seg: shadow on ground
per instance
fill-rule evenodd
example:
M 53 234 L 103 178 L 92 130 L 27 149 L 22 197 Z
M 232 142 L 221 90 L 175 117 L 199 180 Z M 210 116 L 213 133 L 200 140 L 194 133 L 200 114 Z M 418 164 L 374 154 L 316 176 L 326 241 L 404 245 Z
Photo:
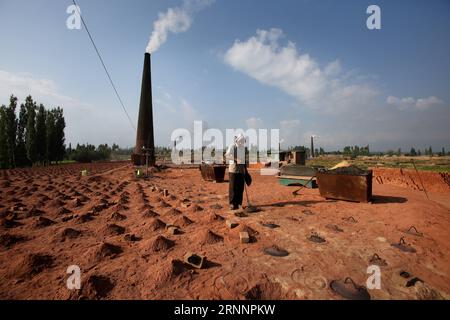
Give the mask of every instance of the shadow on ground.
M 403 197 L 384 196 L 373 196 L 372 199 L 372 203 L 375 204 L 397 203 L 403 203 L 407 202 L 407 199 Z

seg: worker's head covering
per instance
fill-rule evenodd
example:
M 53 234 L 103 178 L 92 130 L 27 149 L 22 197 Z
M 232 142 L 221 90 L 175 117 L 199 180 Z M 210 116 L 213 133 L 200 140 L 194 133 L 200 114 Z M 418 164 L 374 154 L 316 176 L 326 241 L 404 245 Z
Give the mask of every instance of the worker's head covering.
M 236 137 L 235 142 L 238 147 L 240 147 L 244 146 L 246 141 L 245 136 L 241 133 Z

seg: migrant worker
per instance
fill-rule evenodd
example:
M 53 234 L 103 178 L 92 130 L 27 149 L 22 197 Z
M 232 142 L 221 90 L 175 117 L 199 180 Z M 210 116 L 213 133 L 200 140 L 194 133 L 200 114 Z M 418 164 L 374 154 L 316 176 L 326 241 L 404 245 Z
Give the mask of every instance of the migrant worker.
M 235 210 L 239 209 L 242 205 L 246 170 L 245 138 L 242 133 L 235 137 L 234 143 L 229 146 L 225 155 L 227 160 L 229 161 L 229 198 L 230 210 Z

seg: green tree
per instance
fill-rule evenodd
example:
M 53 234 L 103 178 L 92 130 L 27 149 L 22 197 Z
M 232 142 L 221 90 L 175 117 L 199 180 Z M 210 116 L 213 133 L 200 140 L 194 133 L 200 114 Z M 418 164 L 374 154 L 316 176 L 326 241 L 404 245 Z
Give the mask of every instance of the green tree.
M 7 141 L 6 120 L 6 107 L 7 106 L 3 105 L 0 108 L 0 169 L 4 169 L 8 167 L 8 162 L 7 145 Z
M 415 148 L 412 147 L 410 151 L 410 156 L 417 156 L 417 154 Z
M 350 156 L 352 154 L 352 150 L 350 146 L 345 146 L 343 150 L 343 154 L 346 156 Z
M 359 146 L 356 146 L 355 144 L 355 146 L 351 148 L 351 158 L 354 159 L 358 156 L 360 155 L 360 150 Z
M 18 123 L 17 128 L 16 152 L 16 165 L 20 167 L 26 166 L 30 163 L 27 158 L 26 145 L 26 139 L 27 115 L 27 110 L 26 105 L 22 104 L 21 103 L 20 108 Z
M 65 132 L 64 132 L 66 125 L 63 113 L 63 109 L 59 107 L 57 108 L 56 108 L 54 112 L 56 113 L 54 114 L 55 120 L 55 161 L 62 161 L 64 158 L 66 149 L 65 144 Z
M 31 96 L 28 96 L 26 99 L 25 106 L 27 110 L 27 115 L 26 136 L 25 141 L 26 151 L 27 157 L 31 164 L 34 164 L 37 160 L 36 125 L 36 105 Z
M 5 148 L 6 146 L 7 160 L 7 168 L 11 168 L 15 167 L 16 138 L 17 132 L 17 118 L 16 116 L 17 98 L 11 94 L 9 106 L 5 109 L 6 119 L 5 124 L 6 122 L 6 143 Z
M 396 155 L 399 156 L 403 155 L 402 154 L 401 148 L 398 148 L 397 153 Z
M 46 147 L 47 147 L 45 159 L 50 162 L 55 161 L 56 159 L 56 139 L 55 118 L 55 114 L 54 110 L 49 110 L 47 111 L 46 112 L 46 119 L 45 117 L 46 125 Z
M 44 106 L 40 104 L 36 118 L 36 142 L 37 160 L 40 164 L 44 164 L 47 159 L 47 144 L 46 121 L 46 112 Z

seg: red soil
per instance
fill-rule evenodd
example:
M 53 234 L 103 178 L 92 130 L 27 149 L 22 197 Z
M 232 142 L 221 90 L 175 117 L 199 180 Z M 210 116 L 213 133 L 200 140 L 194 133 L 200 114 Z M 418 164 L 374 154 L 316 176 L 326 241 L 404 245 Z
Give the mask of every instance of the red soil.
M 450 195 L 450 173 L 445 173 L 422 171 L 418 173 L 414 170 L 406 169 L 378 168 L 373 169 L 373 177 L 375 182 L 381 184 L 386 184 L 404 187 L 414 190 L 419 190 L 423 191 L 423 187 L 428 192 L 438 193 Z
M 85 165 L 69 165 L 46 168 L 21 169 L 0 171 L 0 299 L 340 299 L 329 288 L 330 281 L 350 277 L 359 285 L 366 285 L 367 267 L 376 262 L 381 265 L 382 290 L 368 290 L 373 299 L 399 299 L 450 298 L 450 212 L 444 199 L 448 197 L 448 188 L 439 174 L 420 173 L 431 200 L 427 200 L 413 172 L 375 168 L 374 188 L 374 202 L 370 204 L 325 200 L 320 197 L 318 190 L 301 189 L 299 197 L 291 194 L 297 188 L 280 186 L 274 177 L 260 176 L 258 171 L 251 170 L 254 184 L 248 189 L 252 204 L 262 208 L 261 212 L 239 217 L 228 211 L 228 183 L 203 182 L 197 169 L 168 169 L 147 180 L 134 178 L 132 166 L 124 163 L 108 163 Z M 71 265 L 79 265 L 82 273 L 82 290 L 68 291 L 66 268 Z M 206 268 L 197 270 L 182 262 L 187 251 L 206 256 Z M 275 257 L 264 254 L 263 250 L 271 247 L 288 250 L 289 256 Z M 399 274 L 403 271 L 424 280 L 406 288 L 407 280 Z M 404 252 L 391 245 L 402 239 L 417 252 Z M 240 244 L 239 235 L 244 230 L 252 237 L 250 243 Z M 238 221 L 239 226 L 233 229 L 226 227 L 225 218 Z M 177 225 L 181 232 L 174 235 L 166 230 L 169 225 Z M 309 241 L 314 234 L 326 241 L 321 243 Z M 87 168 L 91 176 L 81 178 L 80 171 Z M 421 235 L 407 230 L 413 225 Z M 276 224 L 276 228 L 266 227 L 267 223 Z

